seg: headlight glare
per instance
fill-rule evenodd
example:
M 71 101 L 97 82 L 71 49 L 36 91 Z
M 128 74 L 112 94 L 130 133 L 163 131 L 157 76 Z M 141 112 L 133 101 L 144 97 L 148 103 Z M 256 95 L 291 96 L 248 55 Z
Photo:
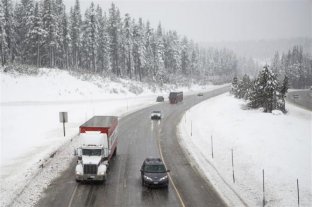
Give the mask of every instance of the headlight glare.
M 165 180 L 169 177 L 167 175 L 163 177 L 159 180 L 161 181 Z
M 152 178 L 148 177 L 149 176 L 144 175 L 144 177 L 147 181 L 148 180 L 152 181 Z

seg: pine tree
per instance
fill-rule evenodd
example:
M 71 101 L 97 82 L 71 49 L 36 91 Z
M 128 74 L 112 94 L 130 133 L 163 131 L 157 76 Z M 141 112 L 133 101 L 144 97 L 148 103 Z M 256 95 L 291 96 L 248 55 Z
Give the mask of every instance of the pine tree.
M 144 28 L 144 49 L 143 49 L 145 54 L 144 55 L 144 62 L 143 69 L 144 67 L 143 75 L 146 76 L 152 76 L 154 69 L 154 65 L 153 67 L 154 62 L 154 58 L 152 48 L 152 39 L 153 31 L 150 25 L 149 21 L 147 21 L 146 25 Z
M 29 44 L 29 48 L 27 56 L 28 56 L 32 64 L 36 65 L 38 68 L 41 65 L 40 60 L 43 42 L 43 38 L 47 35 L 45 30 L 43 28 L 41 16 L 39 8 L 39 4 L 37 1 L 35 4 L 34 10 L 34 14 L 33 23 L 32 23 L 27 36 L 27 40 L 32 44 Z
M 21 2 L 16 5 L 15 9 L 14 16 L 16 39 L 17 52 L 19 53 L 15 54 L 20 58 L 20 62 L 28 64 L 32 64 L 29 54 L 30 54 L 29 48 L 30 49 L 32 45 L 32 41 L 31 43 L 28 38 L 29 34 L 31 31 L 29 30 L 33 27 L 34 17 L 34 4 L 33 0 L 22 0 Z
M 58 29 L 57 20 L 55 13 L 55 1 L 53 0 L 44 0 L 43 3 L 43 15 L 42 20 L 43 24 L 43 28 L 46 32 L 47 35 L 44 38 L 44 44 L 45 54 L 47 54 L 47 58 L 45 62 L 45 64 L 49 66 L 50 67 L 54 67 L 55 65 L 57 48 L 58 46 L 58 41 L 57 41 L 59 38 L 57 30 Z
M 112 72 L 118 76 L 122 75 L 121 74 L 119 63 L 120 59 L 119 55 L 120 45 L 120 36 L 119 38 L 120 32 L 120 28 L 121 24 L 120 13 L 118 9 L 116 7 L 114 3 L 113 2 L 109 11 L 108 30 L 110 46 L 110 52 L 111 66 Z
M 83 48 L 83 57 L 82 62 L 83 66 L 87 69 L 91 69 L 92 71 L 96 73 L 97 72 L 96 63 L 97 56 L 98 42 L 98 22 L 96 16 L 96 12 L 95 7 L 93 3 L 91 3 L 90 7 L 86 10 L 85 14 L 85 18 L 83 26 L 82 46 Z
M 234 76 L 232 81 L 231 88 L 231 93 L 235 95 L 236 98 L 237 96 L 238 84 L 238 80 L 237 76 Z
M 280 60 L 279 53 L 276 51 L 273 58 L 271 66 L 273 72 L 278 76 L 282 75 L 281 74 L 281 68 L 280 63 L 281 65 Z
M 164 64 L 164 50 L 163 37 L 161 24 L 159 23 L 156 31 L 153 35 L 152 42 L 152 48 L 154 59 L 154 73 L 153 75 L 156 80 L 162 84 L 166 82 L 167 82 L 168 76 L 166 76 Z
M 277 101 L 277 109 L 278 109 L 285 113 L 286 111 L 285 104 L 285 100 L 286 94 L 288 90 L 289 85 L 288 84 L 288 78 L 289 77 L 285 76 L 282 84 L 279 88 L 277 95 L 278 100 Z
M 133 36 L 133 30 L 131 22 L 131 18 L 129 14 L 128 13 L 125 15 L 124 22 L 124 27 L 123 25 L 124 31 L 125 50 L 126 62 L 126 68 L 127 74 L 130 79 L 132 78 L 133 70 L 133 64 L 134 66 L 133 60 L 133 56 L 132 52 L 133 46 L 133 39 L 132 34 Z
M 251 85 L 251 81 L 248 75 L 246 73 L 243 77 L 242 81 L 239 82 L 237 88 L 236 95 L 239 99 L 240 98 L 248 99 L 248 98 L 250 91 Z
M 274 109 L 276 109 L 276 104 L 277 100 L 276 93 L 278 86 L 277 78 L 275 74 L 270 70 L 268 65 L 267 64 L 259 74 L 255 83 L 253 87 L 253 90 L 250 97 L 250 101 L 249 105 L 254 108 L 263 107 L 265 112 L 270 112 Z
M 144 58 L 145 53 L 144 48 L 144 42 L 143 27 L 143 23 L 141 18 L 140 17 L 138 24 L 134 24 L 133 33 L 133 49 L 134 67 L 135 76 L 139 78 L 139 81 L 142 81 L 143 72 L 143 68 L 142 68 L 145 63 L 144 64 L 145 56 Z
M 14 28 L 13 9 L 12 0 L 2 0 L 2 4 L 4 12 L 4 21 L 3 26 L 4 24 L 4 29 L 5 35 L 1 35 L 6 39 L 4 42 L 4 48 L 6 48 L 5 45 L 7 45 L 7 54 L 3 55 L 4 56 L 4 62 L 7 63 L 11 63 L 11 65 L 14 61 L 16 53 L 17 53 L 16 48 L 16 40 L 15 38 L 16 36 Z
M 186 37 L 185 36 L 182 40 L 181 47 L 182 47 L 181 56 L 181 68 L 182 74 L 187 75 L 187 71 L 189 70 L 189 65 L 190 63 L 188 51 L 189 51 L 188 45 L 188 41 Z
M 72 52 L 71 53 L 72 59 L 72 63 L 77 71 L 80 64 L 80 60 L 81 56 L 80 52 L 81 46 L 81 27 L 82 23 L 81 16 L 79 0 L 76 0 L 75 5 L 73 9 L 71 9 L 70 22 L 70 30 L 71 48 Z
M 107 30 L 107 22 L 105 14 L 99 6 L 97 6 L 97 11 L 96 9 L 97 14 L 98 26 L 98 35 L 97 54 L 97 67 L 99 72 L 103 73 L 105 71 L 106 73 L 109 69 L 109 50 L 108 46 L 109 46 Z
M 6 32 L 5 31 L 5 20 L 4 7 L 1 0 L 0 1 L 0 49 L 1 63 L 3 67 L 7 62 L 8 57 L 7 55 L 9 50 L 7 42 Z

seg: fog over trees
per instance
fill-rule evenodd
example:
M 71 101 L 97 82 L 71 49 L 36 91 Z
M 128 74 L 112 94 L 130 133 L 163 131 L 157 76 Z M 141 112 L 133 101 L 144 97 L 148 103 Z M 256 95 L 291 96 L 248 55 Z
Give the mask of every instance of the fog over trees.
M 85 11 L 81 11 L 79 0 L 72 0 L 76 3 L 67 13 L 63 0 L 21 0 L 13 3 L 13 0 L 0 0 L 0 53 L 2 66 L 21 64 L 22 66 L 57 68 L 77 72 L 98 74 L 104 76 L 114 76 L 142 81 L 152 81 L 162 83 L 193 80 L 198 82 L 206 83 L 210 81 L 214 83 L 221 83 L 230 82 L 235 75 L 241 77 L 245 74 L 255 77 L 261 67 L 251 58 L 238 56 L 231 50 L 221 48 L 217 49 L 210 47 L 203 43 L 199 44 L 173 30 L 167 30 L 159 23 L 154 29 L 148 20 L 132 18 L 128 13 L 122 16 L 117 6 L 112 3 L 107 11 L 103 11 L 101 7 L 92 3 Z M 286 54 L 276 54 L 271 63 L 273 72 L 282 77 L 286 75 L 289 79 L 290 87 L 303 88 L 311 85 L 311 55 L 307 55 L 301 47 L 297 46 Z
M 132 18 L 130 14 L 121 15 L 119 9 L 112 3 L 108 11 L 103 11 L 101 7 L 92 3 L 84 13 L 80 9 L 79 0 L 77 0 L 68 14 L 62 0 L 43 0 L 39 1 L 29 0 L 22 0 L 14 5 L 12 0 L 0 0 L 0 52 L 2 65 L 20 64 L 40 67 L 59 68 L 74 71 L 93 73 L 104 75 L 111 75 L 144 81 L 152 80 L 162 83 L 170 82 L 180 79 L 193 79 L 218 83 L 230 82 L 233 77 L 237 72 L 239 61 L 235 54 L 231 50 L 206 48 L 200 46 L 186 37 L 181 37 L 176 31 L 163 29 L 160 22 L 157 28 L 152 28 L 148 20 Z

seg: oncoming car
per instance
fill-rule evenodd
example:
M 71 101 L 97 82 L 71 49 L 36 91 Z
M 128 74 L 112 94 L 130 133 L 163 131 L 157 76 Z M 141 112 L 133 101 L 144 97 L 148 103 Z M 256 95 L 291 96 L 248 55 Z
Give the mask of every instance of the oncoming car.
M 156 102 L 164 102 L 164 97 L 163 96 L 159 96 L 156 98 Z
M 159 111 L 152 111 L 151 116 L 152 121 L 154 119 L 160 120 L 162 117 L 161 112 Z
M 160 158 L 146 158 L 143 163 L 140 171 L 141 171 L 142 186 L 151 186 L 168 187 L 169 180 L 168 179 L 168 174 L 169 170 L 167 170 L 164 164 Z

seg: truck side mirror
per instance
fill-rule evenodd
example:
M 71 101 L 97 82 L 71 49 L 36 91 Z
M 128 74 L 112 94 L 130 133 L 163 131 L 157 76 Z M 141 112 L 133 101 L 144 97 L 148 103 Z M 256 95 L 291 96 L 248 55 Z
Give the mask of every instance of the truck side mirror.
M 74 149 L 74 156 L 77 156 L 78 155 L 77 150 L 78 149 Z

